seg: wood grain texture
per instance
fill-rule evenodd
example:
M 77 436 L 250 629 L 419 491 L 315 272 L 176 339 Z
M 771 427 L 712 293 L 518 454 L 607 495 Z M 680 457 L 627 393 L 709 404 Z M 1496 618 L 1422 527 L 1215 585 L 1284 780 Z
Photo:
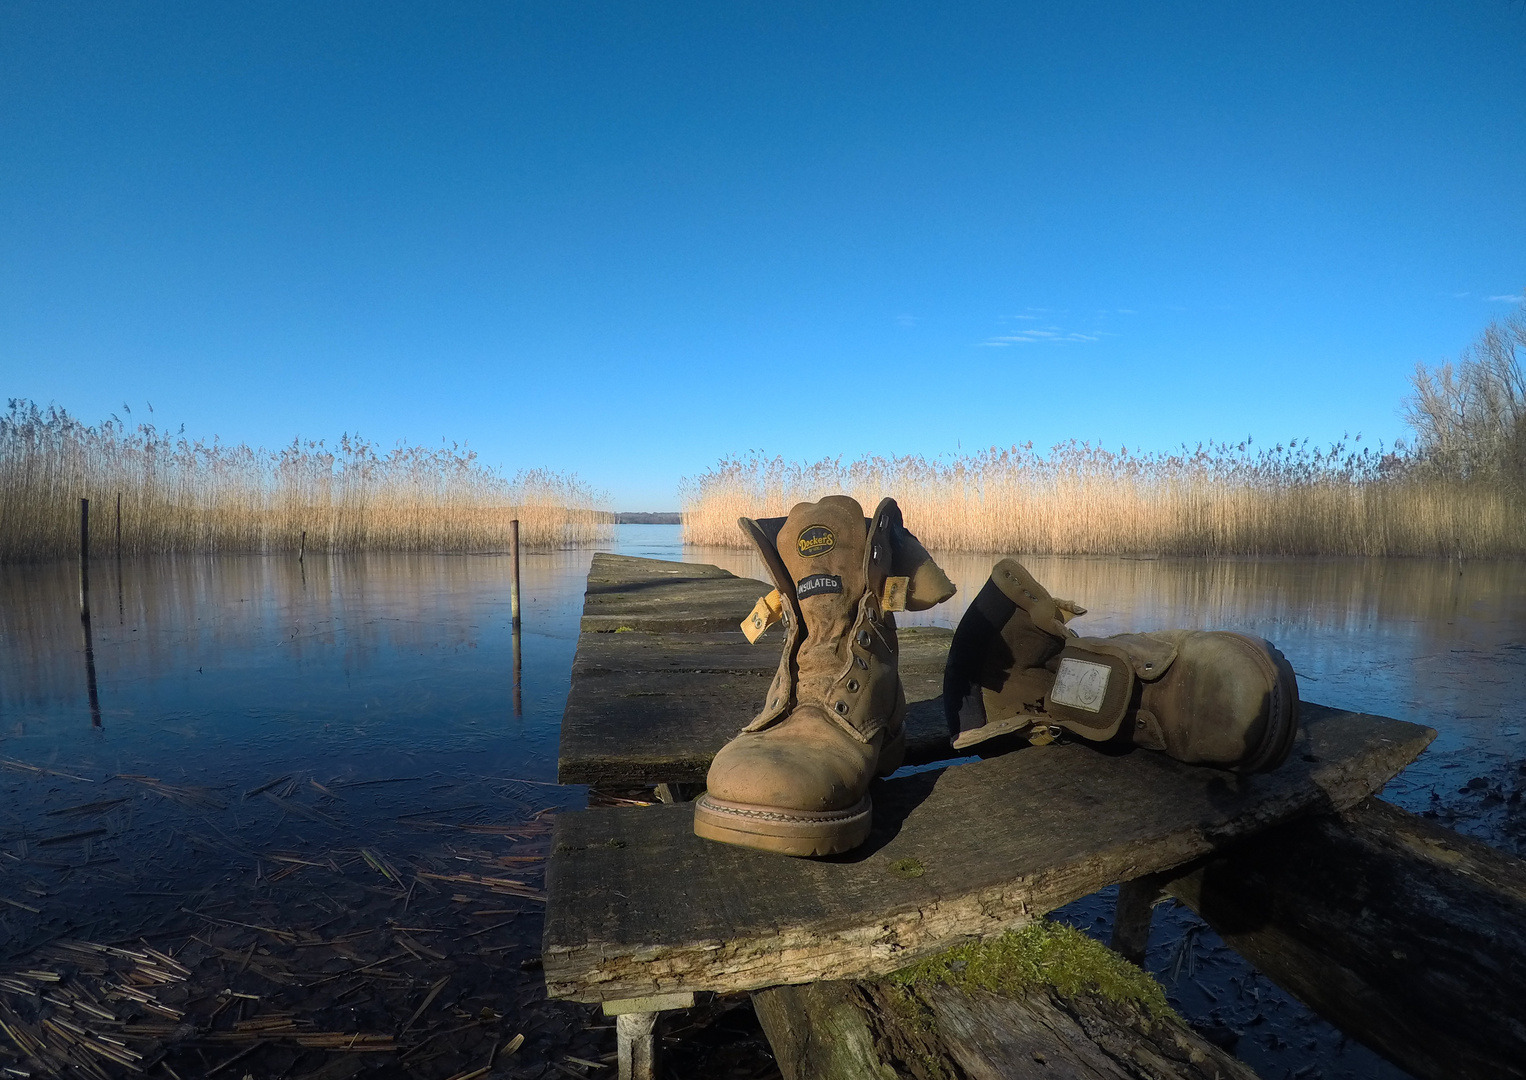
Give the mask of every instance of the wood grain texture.
M 968 939 L 993 936 L 1106 885 L 1184 864 L 1235 840 L 1306 814 L 1338 811 L 1373 793 L 1417 756 L 1436 734 L 1427 727 L 1307 704 L 1304 727 L 1288 763 L 1273 773 L 1247 776 L 1182 764 L 1144 750 L 1111 757 L 1090 746 L 1063 742 L 874 784 L 875 830 L 863 848 L 831 859 L 792 859 L 702 840 L 692 835 L 692 809 L 687 805 L 579 811 L 558 818 L 549 868 L 543 963 L 550 996 L 590 1001 L 685 990 L 735 991 L 815 980 L 873 978 Z
M 651 631 L 696 633 L 737 630 L 742 619 L 749 613 L 759 597 L 769 592 L 773 586 L 756 580 L 741 578 L 710 564 L 685 563 L 600 553 L 593 557 L 585 595 L 581 632 L 616 632 L 622 628 Z
M 1031 1076 L 1060 1080 L 1255 1080 L 1255 1071 L 1179 1024 L 1145 1017 L 1137 1007 L 1107 1001 L 1089 993 L 1067 998 L 1050 988 L 1012 997 L 983 992 L 967 993 L 948 986 L 918 987 L 908 992 L 879 982 L 825 982 L 763 990 L 752 995 L 755 1008 L 785 1080 L 888 1080 L 892 1078 L 992 1080 Z
M 725 630 L 586 632 L 580 636 L 561 732 L 558 772 L 560 783 L 615 784 L 702 783 L 714 754 L 757 714 L 778 664 L 783 635 L 780 627 L 771 628 L 756 644 L 748 644 L 738 625 L 766 586 L 751 581 L 746 602 Z M 900 629 L 900 671 L 907 698 L 907 763 L 918 764 L 952 757 L 941 702 L 943 666 L 952 632 L 944 628 Z M 693 588 L 711 588 L 717 579 L 700 579 Z
M 1167 892 L 1188 904 L 1252 964 L 1342 1029 L 1420 1079 L 1526 1078 L 1526 863 L 1373 798 L 1337 817 L 1323 817 L 1286 825 L 1213 859 L 1167 886 Z

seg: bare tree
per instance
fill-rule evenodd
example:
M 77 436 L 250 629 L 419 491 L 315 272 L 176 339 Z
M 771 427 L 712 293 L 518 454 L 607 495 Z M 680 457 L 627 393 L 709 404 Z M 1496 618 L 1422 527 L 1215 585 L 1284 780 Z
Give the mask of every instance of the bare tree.
M 1433 369 L 1419 363 L 1412 378 L 1413 393 L 1405 401 L 1405 419 L 1416 432 L 1419 455 L 1428 466 L 1453 479 L 1494 480 L 1526 491 L 1526 325 L 1526 304 L 1507 317 L 1491 323 L 1474 343 L 1461 353 L 1455 363 L 1445 362 Z

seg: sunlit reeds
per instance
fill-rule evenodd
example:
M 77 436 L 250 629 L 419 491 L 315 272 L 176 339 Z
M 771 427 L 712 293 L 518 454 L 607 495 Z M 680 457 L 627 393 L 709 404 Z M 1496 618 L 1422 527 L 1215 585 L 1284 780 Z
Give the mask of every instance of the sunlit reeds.
M 504 551 L 511 519 L 519 519 L 523 544 L 540 548 L 592 543 L 608 535 L 612 518 L 600 495 L 574 476 L 536 468 L 506 479 L 482 464 L 474 452 L 453 445 L 434 449 L 405 445 L 387 452 L 358 437 L 344 436 L 333 449 L 320 442 L 296 442 L 278 451 L 190 440 L 144 424 L 132 429 L 117 418 L 89 427 L 62 410 L 14 400 L 0 420 L 0 562 L 46 559 L 78 552 L 80 497 L 91 499 L 91 551 L 115 553 L 119 519 L 122 554 L 295 551 L 304 544 L 307 551 Z
M 1305 441 L 1262 450 L 1243 444 L 1200 447 L 1174 454 L 1110 451 L 1071 441 L 1041 454 L 1030 444 L 943 460 L 919 457 L 832 459 L 805 465 L 757 455 L 726 460 L 681 487 L 686 542 L 734 546 L 744 543 L 736 517 L 784 515 L 794 503 L 835 492 L 850 493 L 869 509 L 884 495 L 896 496 L 912 529 L 931 550 L 1032 553 L 1224 555 L 1239 554 L 1312 555 L 1318 554 L 1514 556 L 1526 554 L 1526 509 L 1506 484 L 1455 481 L 1421 468 L 1406 454 L 1336 445 L 1321 451 Z

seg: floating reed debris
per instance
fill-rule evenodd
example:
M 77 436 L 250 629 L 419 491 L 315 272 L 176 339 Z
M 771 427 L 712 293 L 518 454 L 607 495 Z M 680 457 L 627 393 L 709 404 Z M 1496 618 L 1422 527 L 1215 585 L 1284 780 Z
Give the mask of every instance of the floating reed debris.
M 116 774 L 111 778 L 125 780 L 138 784 L 175 802 L 195 809 L 212 810 L 221 810 L 227 807 L 227 802 L 214 793 L 214 789 L 202 786 L 184 786 L 167 784 L 157 778 L 130 774 Z
M 538 969 L 540 891 L 553 825 L 551 812 L 498 791 L 502 781 L 479 777 L 419 789 L 392 775 L 347 785 L 293 765 L 229 779 L 221 809 L 200 805 L 212 790 L 167 783 L 159 775 L 123 774 L 110 779 L 134 789 L 127 797 L 91 798 L 31 766 L 10 782 L 36 801 L 10 804 L 22 830 L 0 853 L 7 895 L 0 952 L 0 1066 L 38 1077 L 216 1076 L 315 1075 L 327 1055 L 367 1053 L 427 1080 L 479 1067 L 518 1032 L 531 1034 L 514 1061 L 529 1074 L 577 1056 L 589 1062 L 611 1048 L 612 1032 L 587 1028 L 587 1007 L 546 1000 Z M 316 800 L 344 819 L 346 846 L 336 846 L 299 816 L 278 821 L 255 800 L 268 794 L 295 806 Z M 116 863 L 57 859 L 66 840 L 90 843 Z M 432 818 L 439 831 L 416 832 L 411 811 Z M 53 939 L 59 926 L 80 926 L 77 938 Z M 419 811 L 421 796 L 439 804 Z M 168 881 L 181 891 L 158 891 Z
M 145 555 L 162 553 L 423 551 L 428 552 L 507 551 L 510 521 L 518 520 L 524 544 L 543 549 L 596 542 L 606 537 L 614 522 L 603 495 L 571 475 L 540 469 L 524 470 L 507 479 L 483 464 L 474 452 L 455 444 L 434 449 L 402 445 L 389 451 L 356 436 L 343 435 L 336 446 L 299 439 L 276 451 L 187 439 L 144 423 L 134 428 L 116 416 L 92 428 L 59 408 L 13 399 L 0 419 L 0 563 L 75 556 L 81 548 L 79 497 L 119 504 L 119 516 L 93 514 L 88 538 L 95 554 Z

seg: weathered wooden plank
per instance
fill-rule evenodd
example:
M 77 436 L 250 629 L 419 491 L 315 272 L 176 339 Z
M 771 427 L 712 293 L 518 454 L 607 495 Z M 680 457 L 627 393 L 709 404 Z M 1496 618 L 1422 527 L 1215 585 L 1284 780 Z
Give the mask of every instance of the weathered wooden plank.
M 833 859 L 790 859 L 695 838 L 689 806 L 588 810 L 559 817 L 550 864 L 543 960 L 550 995 L 589 1001 L 688 990 L 732 991 L 818 980 L 874 977 L 967 939 L 994 935 L 1113 882 L 1181 865 L 1228 842 L 1304 814 L 1339 810 L 1371 794 L 1417 756 L 1436 733 L 1417 725 L 1306 704 L 1304 730 L 1289 762 L 1276 772 L 1247 776 L 1190 766 L 1144 750 L 1112 757 L 1084 745 L 1061 743 L 875 784 L 876 829 L 862 849 Z
M 755 593 L 727 631 L 683 633 L 637 631 L 581 634 L 561 731 L 558 778 L 564 783 L 617 784 L 702 783 L 714 754 L 756 715 L 778 664 L 783 635 L 777 627 L 750 645 L 737 626 L 757 598 Z M 941 706 L 942 673 L 951 630 L 919 627 L 900 630 L 900 670 L 908 701 L 908 763 L 919 764 L 952 756 Z
M 763 582 L 742 578 L 709 564 L 681 563 L 602 553 L 594 554 L 585 595 L 582 632 L 614 632 L 623 628 L 650 631 L 702 633 L 735 630 L 759 598 L 774 587 Z
M 1188 904 L 1252 964 L 1340 1028 L 1415 1076 L 1435 1080 L 1526 1077 L 1526 863 L 1373 798 L 1337 817 L 1320 817 L 1289 824 L 1224 853 L 1166 886 L 1166 891 Z
M 934 986 L 907 991 L 877 982 L 825 982 L 763 990 L 752 995 L 756 1011 L 785 1080 L 882 1080 L 887 1077 L 965 1076 L 977 1080 L 1038 1076 L 1060 1080 L 1255 1080 L 1256 1072 L 1176 1021 L 1146 1016 L 1137 1006 L 1106 1001 L 1089 994 L 1066 996 L 1051 988 L 1011 996 Z

